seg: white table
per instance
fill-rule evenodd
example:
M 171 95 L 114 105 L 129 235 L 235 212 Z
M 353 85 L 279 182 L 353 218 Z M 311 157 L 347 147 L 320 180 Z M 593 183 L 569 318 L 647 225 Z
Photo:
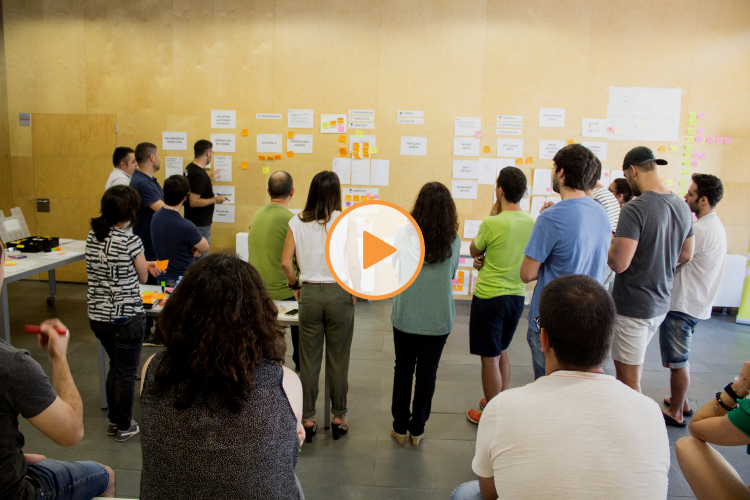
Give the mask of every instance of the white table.
M 21 253 L 16 251 L 8 254 L 12 255 L 26 256 L 26 258 L 17 260 L 9 259 L 6 252 L 6 262 L 16 262 L 16 266 L 4 266 L 4 279 L 0 293 L 2 297 L 2 309 L 0 316 L 5 340 L 10 344 L 10 333 L 7 284 L 48 271 L 49 283 L 49 291 L 50 295 L 47 299 L 48 306 L 54 304 L 56 290 L 55 269 L 71 263 L 85 259 L 85 241 L 79 240 L 62 240 L 60 247 L 62 251 L 70 252 L 70 255 L 57 259 L 49 260 L 50 253 Z

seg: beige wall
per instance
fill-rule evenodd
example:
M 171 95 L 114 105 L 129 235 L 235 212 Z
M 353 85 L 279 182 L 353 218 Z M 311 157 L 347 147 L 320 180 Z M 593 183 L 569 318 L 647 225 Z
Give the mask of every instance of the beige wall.
M 531 168 L 550 168 L 551 161 L 537 159 L 538 139 L 580 140 L 581 117 L 606 117 L 609 85 L 683 88 L 682 122 L 690 111 L 704 111 L 706 134 L 733 137 L 732 146 L 704 145 L 709 157 L 696 170 L 721 176 L 727 193 L 718 210 L 728 230 L 730 253 L 746 253 L 750 236 L 750 167 L 750 3 L 746 0 L 453 0 L 375 0 L 363 3 L 332 0 L 273 0 L 245 2 L 238 0 L 3 0 L 6 96 L 0 96 L 0 107 L 9 119 L 0 128 L 0 205 L 22 207 L 32 230 L 83 239 L 89 218 L 95 216 L 115 144 L 134 146 L 142 140 L 161 144 L 161 131 L 188 131 L 188 142 L 210 137 L 210 109 L 237 109 L 237 152 L 232 155 L 237 196 L 236 224 L 214 224 L 212 248 L 234 248 L 234 233 L 246 229 L 255 210 L 266 203 L 264 163 L 256 160 L 255 133 L 286 133 L 286 120 L 255 120 L 255 112 L 284 114 L 290 108 L 313 108 L 316 115 L 358 109 L 375 109 L 379 157 L 391 160 L 391 186 L 380 188 L 381 198 L 410 208 L 419 187 L 430 179 L 451 185 L 453 122 L 455 116 L 482 116 L 485 134 L 482 143 L 496 152 L 495 115 L 524 115 L 525 156 L 534 156 L 534 164 L 522 166 L 530 178 Z M 338 150 L 337 136 L 314 133 L 314 154 L 273 162 L 269 170 L 285 169 L 295 177 L 296 193 L 291 208 L 302 208 L 311 176 L 330 166 Z M 484 218 L 492 202 L 492 186 L 479 186 L 479 200 L 456 200 L 462 220 Z M 537 128 L 538 107 L 566 108 L 566 129 Z M 428 157 L 399 156 L 401 135 L 428 136 Z M 397 109 L 425 110 L 425 126 L 396 125 Z M 632 142 L 610 141 L 606 168 L 617 168 Z M 681 153 L 667 153 L 671 165 L 662 169 L 663 177 L 680 179 Z M 35 214 L 35 197 L 51 197 L 51 214 Z M 83 265 L 58 272 L 60 279 L 85 279 Z M 33 112 L 32 127 L 18 127 L 17 112 Z M 249 137 L 240 137 L 240 129 L 249 129 Z M 249 170 L 239 170 L 243 161 L 249 162 Z

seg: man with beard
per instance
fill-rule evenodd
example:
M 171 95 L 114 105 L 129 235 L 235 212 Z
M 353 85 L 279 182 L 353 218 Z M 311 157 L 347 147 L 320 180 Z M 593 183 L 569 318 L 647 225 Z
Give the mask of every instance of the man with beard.
M 617 310 L 616 330 L 612 348 L 612 354 L 618 379 L 635 390 L 641 392 L 640 382 L 647 345 L 661 324 L 669 310 L 670 298 L 675 268 L 690 261 L 693 255 L 694 235 L 689 206 L 661 182 L 655 165 L 667 165 L 665 160 L 656 158 L 652 150 L 643 146 L 634 148 L 625 155 L 623 166 L 624 175 L 636 198 L 623 206 L 608 257 L 608 264 L 616 274 L 613 296 Z
M 525 283 L 537 280 L 529 310 L 527 340 L 531 349 L 535 380 L 545 375 L 545 362 L 541 347 L 538 321 L 540 297 L 545 286 L 556 277 L 571 274 L 582 274 L 590 276 L 602 284 L 606 276 L 607 251 L 612 237 L 611 226 L 604 207 L 585 193 L 600 168 L 598 159 L 589 149 L 579 144 L 572 144 L 560 149 L 554 157 L 552 178 L 554 191 L 561 195 L 562 200 L 541 212 L 536 221 L 524 253 L 524 259 L 521 265 L 520 278 Z
M 151 143 L 144 142 L 137 145 L 135 152 L 135 156 L 138 166 L 131 179 L 130 186 L 136 190 L 140 196 L 141 203 L 140 207 L 136 212 L 136 220 L 134 226 L 134 233 L 141 238 L 144 246 L 145 256 L 148 261 L 156 260 L 150 232 L 151 222 L 154 213 L 164 207 L 164 192 L 154 175 L 160 168 L 160 159 L 157 147 Z M 157 281 L 154 276 L 149 276 L 148 284 L 156 285 Z
M 727 239 L 725 229 L 714 209 L 723 196 L 723 185 L 719 178 L 706 174 L 692 174 L 693 182 L 685 196 L 685 200 L 692 213 L 696 214 L 697 218 L 693 225 L 695 236 L 695 248 L 693 258 L 690 262 L 677 267 L 674 277 L 669 312 L 660 327 L 660 345 L 663 365 L 671 370 L 671 398 L 665 398 L 665 403 L 671 405 L 663 412 L 666 424 L 683 428 L 687 425 L 683 417 L 694 414 L 685 401 L 690 383 L 689 365 L 688 361 L 691 339 L 699 320 L 710 319 L 713 302 L 721 284 L 727 252 Z

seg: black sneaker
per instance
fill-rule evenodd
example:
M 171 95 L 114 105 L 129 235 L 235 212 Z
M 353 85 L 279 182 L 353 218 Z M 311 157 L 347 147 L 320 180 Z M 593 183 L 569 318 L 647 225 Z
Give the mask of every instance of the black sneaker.
M 117 430 L 116 442 L 123 442 L 131 438 L 140 432 L 139 425 L 137 421 L 131 419 L 131 424 L 129 429 L 125 430 Z
M 109 423 L 108 426 L 107 431 L 107 435 L 110 436 L 116 436 L 117 434 L 117 425 L 113 423 Z

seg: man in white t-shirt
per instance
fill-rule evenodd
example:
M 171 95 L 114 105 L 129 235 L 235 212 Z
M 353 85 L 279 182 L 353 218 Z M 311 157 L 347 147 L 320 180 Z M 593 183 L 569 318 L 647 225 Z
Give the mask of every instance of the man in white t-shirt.
M 665 499 L 667 495 L 670 452 L 668 437 L 658 404 L 603 372 L 602 365 L 608 356 L 613 339 L 616 313 L 612 297 L 595 279 L 584 275 L 565 275 L 552 280 L 543 290 L 540 301 L 538 325 L 546 375 L 525 386 L 500 393 L 487 404 L 478 427 L 476 451 L 472 467 L 480 480 L 463 484 L 453 492 L 452 500 L 553 498 L 557 500 Z
M 129 186 L 131 178 L 137 167 L 134 150 L 128 147 L 117 147 L 114 152 L 113 157 L 113 169 L 105 185 L 105 191 L 113 186 L 120 185 Z
M 663 365 L 671 370 L 671 398 L 664 398 L 669 407 L 663 412 L 666 425 L 684 427 L 688 424 L 683 417 L 694 415 L 687 403 L 687 393 L 690 384 L 689 357 L 691 339 L 699 320 L 710 319 L 713 302 L 718 292 L 723 276 L 727 251 L 727 239 L 725 229 L 714 209 L 723 196 L 723 185 L 719 178 L 706 174 L 692 174 L 693 182 L 684 198 L 697 219 L 693 225 L 695 236 L 695 247 L 693 260 L 677 267 L 674 277 L 669 311 L 660 327 L 659 338 Z

